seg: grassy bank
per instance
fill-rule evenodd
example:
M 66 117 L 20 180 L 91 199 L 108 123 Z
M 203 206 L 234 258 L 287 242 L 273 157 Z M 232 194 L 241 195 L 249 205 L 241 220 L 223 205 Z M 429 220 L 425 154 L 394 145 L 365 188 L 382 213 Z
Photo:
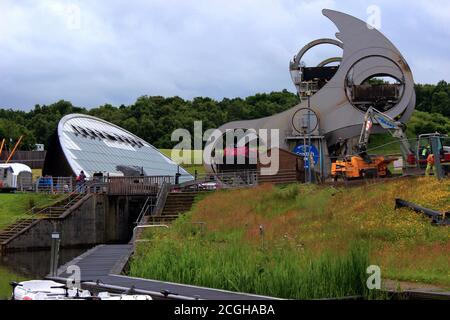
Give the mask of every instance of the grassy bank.
M 167 237 L 155 239 L 159 244 L 155 247 L 141 248 L 137 257 L 131 265 L 131 274 L 135 276 L 210 287 L 288 298 L 305 299 L 327 297 L 336 297 L 365 294 L 365 270 L 368 264 L 368 252 L 364 247 L 354 246 L 347 253 L 335 255 L 330 252 L 324 253 L 317 257 L 290 246 L 284 246 L 274 250 L 265 250 L 230 240 L 225 243 L 217 243 L 217 240 L 205 239 Z
M 12 289 L 9 283 L 13 281 L 19 282 L 22 281 L 26 280 L 25 278 L 17 275 L 0 266 L 0 300 L 10 299 L 11 295 Z
M 440 183 L 431 178 L 413 178 L 386 182 L 382 184 L 342 189 L 315 186 L 291 185 L 280 188 L 264 185 L 254 189 L 217 192 L 198 201 L 192 211 L 178 220 L 170 230 L 148 231 L 144 236 L 153 241 L 140 244 L 136 255 L 131 264 L 130 273 L 135 276 L 292 298 L 308 298 L 336 296 L 362 292 L 361 278 L 367 277 L 364 272 L 369 263 L 381 266 L 383 278 L 431 283 L 450 287 L 450 228 L 432 226 L 428 220 L 417 214 L 406 209 L 394 210 L 394 201 L 397 196 L 437 210 L 450 210 L 450 180 Z M 204 222 L 203 229 L 191 222 Z M 263 238 L 260 233 L 260 225 L 264 227 Z
M 19 218 L 24 217 L 24 214 L 34 206 L 38 206 L 40 207 L 52 204 L 65 196 L 63 195 L 54 195 L 35 193 L 0 193 L 0 230 L 5 226 L 12 223 Z

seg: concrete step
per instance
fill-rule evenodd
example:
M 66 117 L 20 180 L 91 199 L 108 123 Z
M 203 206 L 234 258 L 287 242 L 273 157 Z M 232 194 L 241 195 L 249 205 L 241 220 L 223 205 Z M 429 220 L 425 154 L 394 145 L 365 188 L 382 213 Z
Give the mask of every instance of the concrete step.
M 149 218 L 149 220 L 173 220 L 178 218 L 180 216 L 178 215 L 168 215 L 164 216 L 157 216 Z
M 182 211 L 181 210 L 179 211 L 171 211 L 161 213 L 164 215 L 179 215 L 187 212 L 186 210 Z
M 186 207 L 190 208 L 192 206 L 193 202 L 187 203 L 180 203 L 176 202 L 178 203 L 167 203 L 165 207 L 164 207 L 165 209 L 172 208 L 170 209 L 182 208 L 186 208 Z
M 186 199 L 190 200 L 195 199 L 196 196 L 178 196 L 172 195 L 174 196 L 168 196 L 167 199 Z
M 183 205 L 179 204 L 181 205 L 171 205 L 166 207 L 165 206 L 163 210 L 179 210 L 179 209 L 183 210 L 187 209 L 189 210 L 192 206 L 192 204 L 181 204 Z
M 192 208 L 188 207 L 187 208 L 183 208 L 167 209 L 163 210 L 161 215 L 167 215 L 183 213 L 188 211 Z
M 178 195 L 191 196 L 195 196 L 199 193 L 196 191 L 189 191 L 185 192 L 170 192 L 169 195 Z
M 182 198 L 167 198 L 166 201 L 166 203 L 191 203 L 195 201 L 195 199 L 194 198 L 190 199 Z
M 10 232 L 15 232 L 15 231 L 28 226 L 32 224 L 30 222 L 29 224 L 25 224 L 12 227 L 14 228 L 5 229 L 1 231 L 0 230 L 0 234 Z
M 14 225 L 23 224 L 30 223 L 34 220 L 32 219 L 28 220 L 24 221 L 26 220 L 21 220 L 17 221 L 11 225 L 9 226 L 8 227 L 8 228 Z
M 181 196 L 183 195 L 179 196 L 174 195 L 170 196 L 170 195 L 166 198 L 169 199 L 176 199 L 185 200 L 183 199 L 187 200 L 191 200 L 195 199 L 196 196 Z
M 49 211 L 48 211 L 44 213 L 40 214 L 43 215 L 56 214 L 60 215 L 67 211 L 68 210 L 51 210 Z
M 0 238 L 4 238 L 6 237 L 8 238 L 14 235 L 15 234 L 17 233 L 15 232 L 11 233 L 4 233 L 0 234 Z
M 70 208 L 58 207 L 50 207 L 52 208 L 48 208 L 47 211 L 65 211 L 69 209 Z
M 177 219 L 179 217 L 177 216 L 172 218 L 164 217 L 158 217 L 150 218 L 148 221 L 149 224 L 160 223 L 169 223 Z
M 33 221 L 28 221 L 30 222 L 22 223 L 16 223 L 12 225 L 11 224 L 8 228 L 1 231 L 0 232 L 1 233 L 3 232 L 12 230 L 18 228 L 32 224 Z
M 173 192 L 168 194 L 168 197 L 189 197 L 191 198 L 196 196 L 199 194 L 196 192 Z
M 18 228 L 27 226 L 31 224 L 33 222 L 31 221 L 24 223 L 16 223 L 12 225 L 11 225 L 6 228 L 2 230 L 0 230 L 0 233 L 7 232 Z
M 160 216 L 154 216 L 157 217 L 165 217 L 172 218 L 176 218 L 180 215 L 162 215 Z

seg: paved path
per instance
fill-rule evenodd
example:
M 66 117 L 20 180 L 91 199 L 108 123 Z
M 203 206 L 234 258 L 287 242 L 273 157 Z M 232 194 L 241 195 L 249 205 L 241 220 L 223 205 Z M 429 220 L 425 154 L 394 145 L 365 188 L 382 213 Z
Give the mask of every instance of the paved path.
M 81 270 L 81 280 L 92 282 L 100 281 L 106 285 L 126 288 L 130 288 L 133 286 L 144 293 L 144 291 L 151 295 L 157 292 L 161 298 L 161 292 L 164 291 L 172 293 L 171 298 L 176 299 L 177 296 L 189 299 L 226 300 L 269 300 L 275 298 L 208 288 L 160 281 L 137 278 L 120 275 L 121 272 L 133 251 L 133 247 L 129 244 L 123 245 L 99 245 L 81 255 L 59 268 L 58 273 L 59 280 L 63 281 L 73 275 L 66 272 L 68 266 L 73 265 L 77 265 Z

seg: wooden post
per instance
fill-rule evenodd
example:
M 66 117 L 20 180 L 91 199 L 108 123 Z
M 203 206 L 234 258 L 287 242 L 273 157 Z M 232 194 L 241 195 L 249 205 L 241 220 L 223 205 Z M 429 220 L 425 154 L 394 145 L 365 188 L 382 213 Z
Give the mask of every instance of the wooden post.
M 13 149 L 5 163 L 8 163 L 10 161 L 14 154 L 17 148 L 21 142 L 23 138 L 23 134 L 16 143 Z
M 0 156 L 1 156 L 5 142 L 5 137 L 2 141 L 0 148 Z

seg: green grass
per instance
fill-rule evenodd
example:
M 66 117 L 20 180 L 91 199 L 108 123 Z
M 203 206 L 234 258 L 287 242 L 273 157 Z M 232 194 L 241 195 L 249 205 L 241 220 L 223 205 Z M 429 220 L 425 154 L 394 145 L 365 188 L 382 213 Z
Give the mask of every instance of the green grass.
M 0 230 L 4 227 L 25 216 L 26 212 L 30 210 L 33 206 L 42 207 L 53 203 L 63 198 L 65 195 L 53 195 L 37 193 L 0 193 Z
M 394 180 L 380 184 L 354 187 L 348 189 L 295 184 L 278 187 L 263 184 L 255 189 L 223 190 L 199 199 L 190 212 L 179 218 L 169 230 L 149 230 L 143 234 L 150 242 L 140 243 L 130 266 L 130 273 L 135 276 L 290 298 L 303 298 L 334 297 L 351 294 L 366 294 L 361 286 L 360 278 L 369 264 L 380 265 L 383 278 L 402 281 L 419 282 L 442 286 L 450 286 L 450 228 L 432 226 L 429 220 L 410 210 L 394 210 L 395 198 L 399 197 L 439 211 L 450 211 L 450 180 L 439 182 L 435 179 L 426 177 Z M 263 225 L 263 240 L 259 232 Z M 203 228 L 194 222 L 203 222 Z
M 205 168 L 204 170 L 203 164 L 194 164 L 194 160 L 197 159 L 197 162 L 199 162 L 203 163 L 202 159 L 203 155 L 201 150 L 189 150 L 189 155 L 187 156 L 189 164 L 180 163 L 178 163 L 190 173 L 194 175 L 196 170 L 198 175 L 199 174 L 204 174 L 205 172 Z M 172 158 L 172 149 L 160 149 L 161 152 L 165 155 L 170 158 Z M 181 155 L 184 156 L 184 153 Z
M 4 268 L 3 269 L 0 265 L 0 300 L 2 300 L 9 299 L 11 296 L 12 288 L 9 283 L 13 281 L 14 281 L 18 282 L 27 280 L 27 279 L 23 277 L 13 273 Z
M 311 256 L 300 250 L 286 246 L 277 250 L 256 250 L 253 246 L 240 243 L 235 240 L 219 246 L 214 242 L 191 234 L 188 238 L 180 241 L 170 237 L 160 238 L 157 245 L 149 247 L 140 247 L 138 253 L 131 265 L 130 273 L 134 276 L 181 283 L 193 284 L 221 289 L 287 298 L 300 299 L 308 299 L 328 297 L 340 297 L 354 295 L 368 295 L 365 286 L 366 276 L 365 271 L 368 264 L 368 250 L 363 246 L 354 246 L 347 252 L 341 255 L 335 255 L 330 252 L 324 253 L 317 257 Z

